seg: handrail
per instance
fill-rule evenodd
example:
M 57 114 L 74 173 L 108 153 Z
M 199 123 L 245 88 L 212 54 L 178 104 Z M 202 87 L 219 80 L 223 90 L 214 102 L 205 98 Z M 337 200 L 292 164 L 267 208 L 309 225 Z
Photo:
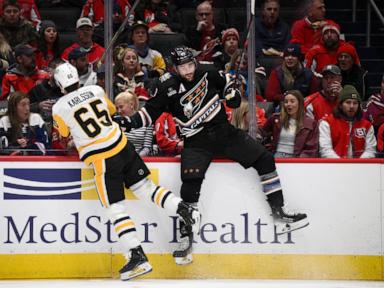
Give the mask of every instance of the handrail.
M 384 26 L 384 18 L 382 14 L 377 6 L 375 2 L 375 0 L 370 0 L 368 1 L 367 2 L 367 19 L 366 38 L 366 47 L 370 47 L 371 45 L 371 7 L 373 7 L 373 8 L 376 13 L 378 17 Z
M 380 11 L 375 2 L 375 0 L 369 0 L 369 1 L 371 5 L 374 9 L 376 13 L 383 25 L 384 25 L 384 17 L 382 13 Z

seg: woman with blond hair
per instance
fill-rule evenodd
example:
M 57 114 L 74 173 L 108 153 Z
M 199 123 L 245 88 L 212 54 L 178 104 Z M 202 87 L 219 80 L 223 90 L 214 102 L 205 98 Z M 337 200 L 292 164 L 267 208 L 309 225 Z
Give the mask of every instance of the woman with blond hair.
M 153 148 L 154 138 L 154 129 L 152 124 L 151 126 L 134 129 L 128 132 L 123 131 L 129 140 L 134 146 L 136 151 L 141 157 L 146 156 L 155 155 L 156 153 Z M 134 92 L 130 90 L 128 90 L 117 95 L 114 101 L 117 111 L 117 113 L 124 117 L 126 116 L 130 117 L 139 110 L 139 102 L 138 98 Z
M 232 113 L 231 124 L 237 128 L 242 129 L 240 130 L 248 131 L 249 127 L 249 115 L 248 117 L 249 109 L 249 105 L 248 101 L 244 100 L 242 100 L 240 106 L 237 108 L 232 110 Z M 262 108 L 256 107 L 256 111 L 257 125 L 259 127 L 263 126 L 266 122 L 267 120 L 265 117 L 265 112 Z
M 266 124 L 262 127 L 261 131 L 264 136 L 264 145 L 274 154 L 276 158 L 305 157 L 318 157 L 319 145 L 319 134 L 318 123 L 313 119 L 305 115 L 303 94 L 297 90 L 289 90 L 284 93 L 281 112 L 273 114 L 268 120 Z
M 138 98 L 140 102 L 144 102 L 149 99 L 149 95 L 147 90 L 145 86 L 147 83 L 148 79 L 147 75 L 143 71 L 139 62 L 139 58 L 137 52 L 132 48 L 120 46 L 115 49 L 114 54 L 114 64 L 115 62 L 114 73 L 115 75 L 113 87 L 114 93 L 115 96 L 122 92 L 129 90 L 134 91 Z

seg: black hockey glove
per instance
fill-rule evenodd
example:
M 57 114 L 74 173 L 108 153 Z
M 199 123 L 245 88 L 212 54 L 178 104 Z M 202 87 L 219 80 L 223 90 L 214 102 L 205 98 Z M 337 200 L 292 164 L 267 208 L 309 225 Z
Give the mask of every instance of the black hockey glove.
M 118 114 L 116 114 L 112 116 L 112 120 L 117 123 L 121 127 L 124 132 L 130 132 L 130 131 L 132 128 L 132 123 L 129 117 L 125 116 L 122 116 Z

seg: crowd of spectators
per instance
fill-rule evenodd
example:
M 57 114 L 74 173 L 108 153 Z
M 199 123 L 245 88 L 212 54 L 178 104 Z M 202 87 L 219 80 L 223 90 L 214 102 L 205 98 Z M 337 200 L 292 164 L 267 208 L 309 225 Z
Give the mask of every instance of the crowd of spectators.
M 247 56 L 243 49 L 245 26 L 243 32 L 215 18 L 215 11 L 231 2 L 236 6 L 245 8 L 246 1 L 211 1 L 143 0 L 129 19 L 127 26 L 113 49 L 113 95 L 109 96 L 115 103 L 119 115 L 130 116 L 151 98 L 151 85 L 166 72 L 172 73 L 172 67 L 167 58 L 150 43 L 152 35 L 184 34 L 186 45 L 193 50 L 198 61 L 213 64 L 228 80 L 237 76 L 243 100 L 238 109 L 232 109 L 225 106 L 228 118 L 234 126 L 248 131 L 249 97 L 255 97 L 257 103 L 265 103 L 256 107 L 258 139 L 277 157 L 373 158 L 381 155 L 384 149 L 384 75 L 381 85 L 381 91 L 372 95 L 367 79 L 367 71 L 362 67 L 356 46 L 343 36 L 343 29 L 335 20 L 327 19 L 324 0 L 306 0 L 305 15 L 289 25 L 280 16 L 280 0 L 266 0 L 262 2 L 259 16 L 254 20 L 256 45 L 256 95 L 249 95 L 248 83 Z M 67 0 L 1 0 L 0 5 L 0 100 L 8 106 L 0 121 L 0 134 L 1 154 L 14 155 L 64 155 L 74 147 L 70 138 L 62 140 L 52 126 L 52 106 L 62 94 L 52 77 L 55 67 L 64 61 L 69 61 L 78 70 L 81 86 L 98 85 L 104 87 L 105 69 L 99 62 L 104 52 L 104 0 L 71 1 Z M 165 155 L 174 156 L 182 153 L 183 143 L 171 114 L 163 113 L 152 127 L 129 131 L 128 136 L 141 156 Z M 60 29 L 54 21 L 41 18 L 38 7 L 63 4 L 70 5 L 82 5 L 82 11 L 73 29 L 77 32 L 75 41 L 66 48 L 60 44 Z M 114 0 L 113 23 L 115 32 L 127 15 L 134 1 L 128 0 Z M 180 20 L 181 10 L 195 8 L 195 22 L 186 26 Z M 171 49 L 174 44 L 168 43 Z

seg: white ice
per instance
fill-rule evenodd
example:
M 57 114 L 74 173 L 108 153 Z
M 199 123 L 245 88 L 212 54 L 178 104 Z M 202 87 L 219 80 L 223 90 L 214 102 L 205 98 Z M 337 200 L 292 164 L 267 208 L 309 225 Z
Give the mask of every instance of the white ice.
M 0 281 L 0 287 L 9 288 L 96 288 L 181 288 L 380 288 L 384 288 L 384 281 L 323 281 L 301 280 L 146 280 L 146 279 L 123 282 L 119 280 L 94 279 L 96 280 L 6 280 Z

